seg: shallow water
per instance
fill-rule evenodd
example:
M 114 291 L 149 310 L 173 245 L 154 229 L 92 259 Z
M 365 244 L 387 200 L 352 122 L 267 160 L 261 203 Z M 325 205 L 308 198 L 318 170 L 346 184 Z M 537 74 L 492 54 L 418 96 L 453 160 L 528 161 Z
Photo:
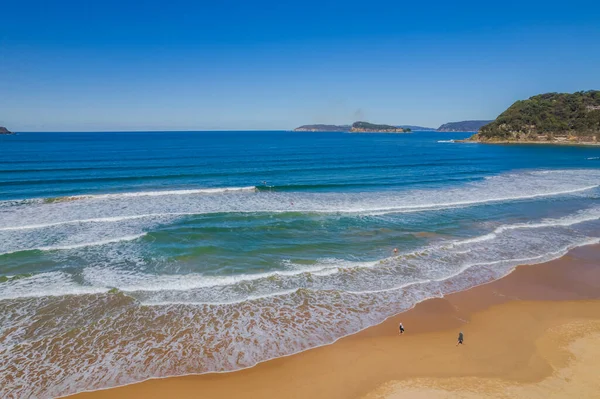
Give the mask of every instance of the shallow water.
M 239 369 L 261 361 L 321 345 L 379 322 L 425 298 L 463 289 L 504 275 L 519 263 L 537 263 L 559 257 L 572 247 L 600 241 L 600 148 L 547 146 L 458 144 L 450 141 L 468 136 L 461 133 L 416 133 L 409 135 L 267 132 L 139 133 L 27 133 L 0 139 L 0 397 L 47 397 L 127 383 L 151 377 Z

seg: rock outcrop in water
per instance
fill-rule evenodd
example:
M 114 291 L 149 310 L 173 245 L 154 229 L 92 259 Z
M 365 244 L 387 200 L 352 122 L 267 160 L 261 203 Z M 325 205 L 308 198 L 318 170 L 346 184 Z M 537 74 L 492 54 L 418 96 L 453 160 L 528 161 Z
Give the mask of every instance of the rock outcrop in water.
M 8 129 L 2 126 L 0 126 L 0 134 L 6 135 L 10 135 L 15 133 L 8 130 Z
M 600 91 L 584 91 L 571 94 L 567 93 L 549 93 L 537 95 L 525 100 L 516 102 L 505 111 L 494 121 L 482 127 L 477 134 L 468 140 L 489 143 L 544 143 L 567 144 L 600 144 Z

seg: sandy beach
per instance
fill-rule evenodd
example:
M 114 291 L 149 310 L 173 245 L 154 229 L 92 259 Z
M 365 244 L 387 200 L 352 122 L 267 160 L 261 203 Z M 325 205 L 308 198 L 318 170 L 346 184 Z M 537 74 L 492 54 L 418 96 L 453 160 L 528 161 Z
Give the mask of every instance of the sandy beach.
M 3 2 L 1 35 L 0 158 L 0 399 L 209 399 L 600 398 L 600 23 L 600 1 L 556 6 L 543 2 L 476 3 L 421 2 L 269 1 L 98 2 L 32 0 Z
M 341 339 L 334 344 L 262 363 L 252 368 L 235 372 L 156 379 L 122 387 L 70 396 L 83 399 L 122 398 L 232 398 L 390 398 L 513 398 L 561 397 L 600 398 L 600 381 L 597 377 L 600 366 L 600 246 L 577 248 L 560 259 L 540 265 L 521 266 L 504 278 L 469 290 L 422 302 L 412 309 L 354 335 Z M 456 347 L 456 339 L 460 330 L 464 332 L 466 344 Z M 407 332 L 399 337 L 397 326 L 402 321 Z

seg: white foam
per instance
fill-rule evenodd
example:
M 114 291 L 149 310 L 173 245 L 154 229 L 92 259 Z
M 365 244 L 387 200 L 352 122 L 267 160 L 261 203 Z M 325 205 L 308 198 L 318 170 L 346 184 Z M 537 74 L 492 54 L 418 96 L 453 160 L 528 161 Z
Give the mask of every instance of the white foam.
M 374 211 L 383 211 L 387 212 L 404 211 L 402 210 L 410 211 L 426 209 L 431 210 L 439 210 L 448 208 L 459 207 L 467 205 L 486 204 L 486 203 L 512 201 L 531 199 L 552 196 L 557 196 L 576 193 L 589 190 L 600 187 L 600 185 L 592 185 L 584 187 L 568 190 L 561 190 L 542 193 L 531 194 L 482 199 L 478 200 L 437 203 L 417 205 L 402 207 L 388 208 L 374 209 Z
M 69 250 L 90 247 L 101 246 L 114 243 L 137 240 L 138 239 L 145 236 L 148 233 L 142 233 L 140 234 L 112 238 L 104 240 L 92 242 L 86 242 L 74 244 L 66 245 L 46 246 L 23 248 L 2 252 L 0 252 L 0 255 L 4 255 L 18 252 L 27 251 L 32 251 L 36 250 L 41 251 L 48 251 Z
M 525 229 L 534 229 L 550 227 L 566 227 L 587 222 L 598 220 L 600 219 L 600 208 L 593 208 L 580 211 L 575 214 L 556 219 L 546 219 L 538 223 L 524 223 L 504 225 L 498 227 L 491 233 L 468 239 L 457 241 L 450 244 L 451 245 L 460 245 L 471 244 L 491 240 L 497 237 L 497 235 L 510 230 Z
M 27 202 L 0 209 L 0 250 L 38 248 L 56 253 L 32 254 L 65 269 L 0 282 L 1 304 L 19 317 L 0 315 L 0 336 L 9 331 L 0 354 L 0 375 L 9 375 L 19 397 L 45 397 L 136 381 L 152 376 L 232 370 L 327 343 L 376 323 L 424 299 L 489 281 L 509 272 L 516 264 L 542 262 L 559 256 L 574 246 L 597 243 L 598 208 L 592 208 L 565 216 L 518 223 L 475 225 L 482 235 L 461 240 L 439 237 L 429 245 L 376 261 L 357 261 L 329 258 L 307 265 L 284 261 L 276 271 L 215 276 L 198 273 L 177 274 L 178 262 L 162 264 L 163 259 L 145 258 L 148 240 L 132 241 L 179 216 L 218 213 L 304 213 L 365 214 L 425 211 L 569 195 L 564 207 L 553 208 L 551 201 L 538 201 L 552 213 L 591 202 L 586 195 L 600 183 L 600 170 L 562 170 L 504 174 L 450 188 L 369 193 L 239 192 L 202 195 L 195 193 L 162 194 L 143 198 L 144 194 L 95 196 L 77 201 Z M 114 287 L 127 294 L 128 298 L 105 293 Z M 61 253 L 94 245 L 94 250 Z M 148 362 L 160 350 L 161 362 Z M 8 392 L 0 377 L 0 396 Z M 63 264 L 74 258 L 83 264 Z M 18 373 L 6 367 L 19 366 Z
M 82 275 L 89 284 L 116 287 L 124 292 L 141 293 L 148 299 L 148 293 L 201 291 L 193 294 L 203 298 L 211 297 L 218 303 L 229 303 L 240 302 L 252 297 L 257 290 L 261 292 L 260 296 L 267 296 L 275 292 L 287 292 L 298 288 L 337 289 L 355 293 L 364 292 L 383 292 L 395 288 L 387 288 L 378 290 L 351 288 L 380 284 L 410 277 L 394 272 L 395 268 L 410 264 L 421 273 L 427 272 L 428 267 L 436 272 L 421 280 L 417 274 L 410 284 L 420 283 L 431 280 L 438 281 L 455 275 L 465 268 L 511 262 L 524 262 L 545 256 L 544 248 L 539 248 L 542 252 L 530 258 L 505 258 L 506 254 L 491 250 L 489 246 L 482 252 L 483 247 L 474 247 L 464 251 L 460 250 L 454 251 L 453 248 L 460 245 L 477 245 L 483 242 L 498 239 L 497 248 L 501 250 L 506 246 L 513 248 L 511 252 L 529 252 L 534 249 L 535 240 L 541 233 L 503 237 L 510 231 L 541 229 L 547 234 L 554 229 L 600 219 L 600 209 L 594 208 L 557 219 L 545 219 L 539 223 L 517 224 L 498 226 L 493 232 L 465 240 L 431 245 L 377 261 L 361 262 L 330 258 L 324 259 L 312 266 L 298 265 L 284 260 L 284 266 L 289 270 L 280 270 L 262 273 L 242 274 L 231 276 L 206 276 L 201 274 L 173 275 L 148 275 L 141 273 L 110 268 L 87 267 Z M 575 234 L 558 232 L 554 239 L 557 244 L 570 245 L 581 240 L 586 241 L 585 237 L 580 238 Z M 449 257 L 450 265 L 439 264 L 440 257 Z M 186 297 L 185 300 L 175 300 L 176 303 L 193 303 L 195 299 Z M 204 299 L 197 303 L 213 303 Z M 350 273 L 355 273 L 344 277 L 337 275 Z M 159 303 L 163 304 L 169 302 L 163 298 Z M 384 277 L 390 273 L 394 278 Z M 242 290 L 232 287 L 244 287 Z M 227 300 L 219 299 L 223 295 Z M 144 299 L 144 303 L 153 301 Z M 457 272 L 455 267 L 462 267 Z M 522 249 L 514 245 L 522 245 Z
M 485 199 L 449 202 L 430 203 L 424 204 L 387 207 L 358 207 L 321 209 L 317 208 L 309 209 L 303 207 L 291 208 L 286 205 L 285 209 L 239 209 L 232 212 L 239 213 L 255 213 L 266 212 L 277 213 L 298 211 L 327 214 L 329 213 L 379 215 L 395 213 L 410 213 L 428 210 L 441 210 L 467 206 L 491 203 L 523 200 L 571 194 L 590 190 L 599 187 L 600 185 L 592 185 L 568 190 L 563 190 L 525 195 L 498 197 Z M 147 213 L 143 214 L 68 220 L 56 222 L 0 227 L 0 231 L 22 230 L 39 229 L 64 225 L 94 223 L 116 223 L 130 220 L 199 215 L 207 213 L 218 213 L 220 210 L 208 211 L 200 211 L 194 212 L 175 212 Z M 279 201 L 279 206 L 284 201 Z
M 160 218 L 172 216 L 185 216 L 194 215 L 194 213 L 155 213 L 151 214 L 147 214 L 124 216 L 107 217 L 83 219 L 67 220 L 65 221 L 48 223 L 17 226 L 0 227 L 0 231 L 25 230 L 40 229 L 65 225 L 69 225 L 93 223 L 115 223 L 132 220 L 154 218 Z
M 251 295 L 240 300 L 210 301 L 205 302 L 194 300 L 184 301 L 186 300 L 170 301 L 164 301 L 153 299 L 148 299 L 140 301 L 140 303 L 146 306 L 156 306 L 187 305 L 192 305 L 196 306 L 201 305 L 210 305 L 214 306 L 225 305 L 232 305 L 279 297 L 292 295 L 299 292 L 300 288 L 295 289 L 285 290 L 262 295 Z
M 209 276 L 201 274 L 192 273 L 184 275 L 153 275 L 107 267 L 86 267 L 83 271 L 84 280 L 92 285 L 117 288 L 121 291 L 130 293 L 139 292 L 186 291 L 203 288 L 224 287 L 261 280 L 267 280 L 282 277 L 292 277 L 304 275 L 319 275 L 324 276 L 335 274 L 338 270 L 363 267 L 372 267 L 379 262 L 353 262 L 331 258 L 322 260 L 314 266 L 296 265 L 288 261 L 283 262 L 293 270 L 279 270 L 267 272 L 248 274 L 249 273 L 227 276 Z
M 283 269 L 266 272 L 219 276 L 191 273 L 183 275 L 159 275 L 107 266 L 88 266 L 83 269 L 82 276 L 87 286 L 104 290 L 116 288 L 123 292 L 143 294 L 147 298 L 153 294 L 198 291 L 205 296 L 212 292 L 216 303 L 236 302 L 257 296 L 270 295 L 274 292 L 286 292 L 311 285 L 316 289 L 341 289 L 350 292 L 376 292 L 390 289 L 370 290 L 363 287 L 408 278 L 393 269 L 408 264 L 424 276 L 428 268 L 435 271 L 435 275 L 429 275 L 424 279 L 417 274 L 411 282 L 443 279 L 461 263 L 468 267 L 495 264 L 494 257 L 505 259 L 506 253 L 497 251 L 507 247 L 512 251 L 526 252 L 536 248 L 537 242 L 527 243 L 543 234 L 538 232 L 504 237 L 514 231 L 539 230 L 547 235 L 555 229 L 600 220 L 600 208 L 592 208 L 556 219 L 544 219 L 539 222 L 500 225 L 492 232 L 468 239 L 437 243 L 376 261 L 353 261 L 331 258 L 322 259 L 313 265 L 294 264 L 288 260 L 282 261 Z M 97 242 L 36 248 L 47 251 L 72 249 L 138 239 L 145 234 L 137 234 Z M 576 233 L 556 231 L 553 236 L 547 236 L 549 246 L 552 240 L 570 245 L 573 240 L 580 240 Z M 476 247 L 483 242 L 496 242 L 493 247 Z M 443 257 L 448 257 L 448 265 L 439 263 Z M 454 250 L 455 247 L 467 246 L 467 250 Z M 482 258 L 482 262 L 473 262 L 468 260 Z M 242 290 L 234 287 L 245 287 Z M 226 297 L 224 301 L 219 295 Z
M 440 188 L 436 189 L 353 193 L 277 192 L 253 192 L 251 187 L 237 188 L 245 193 L 228 192 L 234 189 L 217 189 L 222 195 L 187 195 L 200 191 L 196 190 L 106 194 L 91 196 L 94 200 L 69 201 L 49 203 L 25 202 L 15 206 L 11 205 L 0 221 L 0 231 L 20 231 L 51 228 L 63 225 L 92 224 L 121 224 L 136 220 L 148 220 L 145 231 L 153 226 L 156 219 L 220 213 L 270 213 L 277 214 L 291 212 L 323 214 L 374 215 L 431 211 L 515 201 L 534 200 L 539 198 L 570 195 L 576 195 L 599 187 L 600 170 L 564 170 L 537 172 L 523 172 L 500 175 L 452 188 Z M 150 201 L 139 197 L 159 193 Z
M 170 276 L 157 276 L 141 272 L 124 271 L 112 266 L 84 268 L 82 284 L 65 272 L 50 272 L 1 284 L 0 299 L 77 294 L 95 294 L 105 292 L 112 281 L 131 288 L 147 287 L 150 291 L 128 293 L 139 301 L 127 301 L 109 295 L 75 298 L 82 303 L 78 309 L 73 299 L 49 301 L 20 301 L 11 308 L 13 314 L 25 309 L 18 317 L 12 317 L 4 350 L 0 355 L 0 373 L 13 377 L 16 373 L 5 366 L 19 364 L 19 396 L 45 397 L 143 380 L 150 377 L 233 370 L 252 366 L 259 362 L 330 343 L 344 336 L 380 322 L 422 300 L 483 283 L 506 274 L 518 264 L 543 262 L 559 256 L 575 246 L 599 243 L 600 239 L 585 237 L 576 231 L 565 230 L 563 225 L 576 226 L 573 220 L 588 220 L 596 210 L 589 210 L 560 218 L 531 223 L 525 228 L 508 228 L 518 224 L 505 225 L 492 241 L 483 246 L 475 240 L 468 254 L 434 246 L 423 248 L 420 256 L 386 258 L 380 262 L 354 262 L 326 259 L 315 265 L 305 266 L 286 261 L 278 274 L 263 273 L 261 278 L 223 281 L 182 291 L 177 290 L 191 278 L 197 283 L 210 276 L 193 275 Z M 51 322 L 44 323 L 36 312 L 40 309 Z M 158 354 L 162 362 L 148 362 L 149 358 Z M 170 284 L 166 291 L 152 285 Z M 44 380 L 36 379 L 41 372 Z M 7 391 L 0 386 L 0 393 Z
M 453 143 L 456 141 L 454 140 L 438 140 L 437 143 Z
M 102 293 L 109 291 L 105 287 L 84 286 L 75 282 L 69 274 L 60 271 L 37 274 L 27 277 L 12 279 L 4 283 L 0 283 L 1 288 L 0 293 L 0 300 L 23 298 L 56 297 L 70 295 L 78 295 Z
M 558 219 L 545 219 L 538 223 L 524 223 L 502 226 L 498 227 L 495 231 L 497 234 L 508 230 L 521 229 L 532 229 L 548 227 L 559 227 L 557 226 L 565 227 L 600 219 L 600 208 L 592 208 L 580 211 L 573 215 L 569 215 Z
M 151 197 L 166 196 L 183 195 L 206 194 L 217 194 L 239 192 L 249 192 L 256 191 L 256 186 L 248 186 L 246 187 L 236 187 L 214 188 L 192 189 L 173 190 L 155 191 L 147 191 L 103 194 L 87 195 L 81 195 L 66 197 L 63 198 L 66 200 L 91 199 L 111 199 L 137 197 Z

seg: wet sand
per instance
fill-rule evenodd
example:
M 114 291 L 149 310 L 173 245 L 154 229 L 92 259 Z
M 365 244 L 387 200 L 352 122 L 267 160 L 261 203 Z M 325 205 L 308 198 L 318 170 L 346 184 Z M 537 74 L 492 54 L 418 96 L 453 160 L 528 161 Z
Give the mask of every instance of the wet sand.
M 424 301 L 415 307 L 380 324 L 326 346 L 262 363 L 252 368 L 235 372 L 156 379 L 122 387 L 74 395 L 78 399 L 126 398 L 361 398 L 367 399 L 424 398 L 522 398 L 551 397 L 600 398 L 600 267 L 600 245 L 576 249 L 560 259 L 544 264 L 518 267 L 514 272 L 500 280 L 441 298 Z M 459 330 L 464 332 L 466 344 L 456 347 L 456 341 Z M 407 332 L 399 337 L 397 325 L 401 320 Z

